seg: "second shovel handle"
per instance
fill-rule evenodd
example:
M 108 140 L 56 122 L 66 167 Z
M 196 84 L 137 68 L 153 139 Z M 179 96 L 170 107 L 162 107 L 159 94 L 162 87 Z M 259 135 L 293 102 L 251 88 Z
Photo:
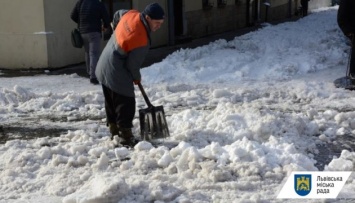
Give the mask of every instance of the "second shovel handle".
M 148 106 L 148 107 L 152 107 L 153 106 L 150 101 L 141 83 L 139 81 L 138 86 L 143 96 L 145 101 Z

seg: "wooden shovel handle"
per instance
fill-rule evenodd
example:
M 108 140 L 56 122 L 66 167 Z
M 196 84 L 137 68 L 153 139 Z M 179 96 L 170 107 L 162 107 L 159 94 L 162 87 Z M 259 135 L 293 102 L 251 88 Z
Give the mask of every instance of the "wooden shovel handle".
M 145 101 L 148 106 L 149 107 L 153 107 L 153 106 L 150 101 L 141 83 L 139 81 L 138 86 L 143 96 Z

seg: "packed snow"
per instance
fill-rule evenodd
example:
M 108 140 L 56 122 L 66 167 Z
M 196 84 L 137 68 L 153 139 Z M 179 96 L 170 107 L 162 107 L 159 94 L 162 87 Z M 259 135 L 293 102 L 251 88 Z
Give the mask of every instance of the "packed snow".
M 45 202 L 58 203 L 175 202 L 301 202 L 297 200 L 275 199 L 291 171 L 355 171 L 355 105 L 355 92 L 334 87 L 333 80 L 346 75 L 350 45 L 339 29 L 336 20 L 337 6 L 314 11 L 308 16 L 299 20 L 276 25 L 264 24 L 263 28 L 228 41 L 222 39 L 194 49 L 182 49 L 171 54 L 161 62 L 142 69 L 143 85 L 153 105 L 163 105 L 171 136 L 166 139 L 139 142 L 133 149 L 115 148 L 105 123 L 104 101 L 101 86 L 90 85 L 88 79 L 76 75 L 40 75 L 28 77 L 0 78 L 0 85 L 0 137 L 3 141 L 0 145 L 0 202 L 37 203 Z M 339 196 L 342 200 L 355 198 L 355 178 L 353 172 Z M 143 98 L 136 87 L 137 109 L 147 108 Z M 138 138 L 140 131 L 138 113 L 136 113 L 133 131 Z M 29 132 L 39 133 L 38 137 L 23 136 Z M 302 202 L 319 202 L 320 200 L 302 200 Z

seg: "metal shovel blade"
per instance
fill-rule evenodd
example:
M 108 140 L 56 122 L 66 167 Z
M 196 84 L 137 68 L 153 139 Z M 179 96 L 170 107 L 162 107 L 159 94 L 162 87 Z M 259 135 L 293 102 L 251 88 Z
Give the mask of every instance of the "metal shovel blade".
M 138 86 L 145 100 L 148 107 L 148 108 L 139 110 L 140 123 L 141 131 L 141 136 L 142 140 L 149 140 L 161 138 L 165 138 L 169 136 L 170 136 L 168 126 L 165 117 L 163 106 L 153 106 L 150 101 L 141 83 L 138 83 Z
M 170 136 L 168 126 L 165 117 L 163 106 L 151 106 L 151 107 L 144 109 L 140 109 L 139 112 L 141 135 L 142 140 L 146 140 L 148 141 L 154 139 L 165 138 Z

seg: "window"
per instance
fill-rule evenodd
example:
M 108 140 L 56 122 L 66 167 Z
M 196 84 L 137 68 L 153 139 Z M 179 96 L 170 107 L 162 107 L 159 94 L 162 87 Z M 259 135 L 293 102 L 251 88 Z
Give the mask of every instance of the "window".
M 217 0 L 218 6 L 219 7 L 225 7 L 226 5 L 226 0 Z
M 132 9 L 132 0 L 101 0 L 105 5 L 107 10 L 109 13 L 110 18 L 112 18 L 114 13 L 118 10 L 122 9 L 126 9 L 128 10 Z

